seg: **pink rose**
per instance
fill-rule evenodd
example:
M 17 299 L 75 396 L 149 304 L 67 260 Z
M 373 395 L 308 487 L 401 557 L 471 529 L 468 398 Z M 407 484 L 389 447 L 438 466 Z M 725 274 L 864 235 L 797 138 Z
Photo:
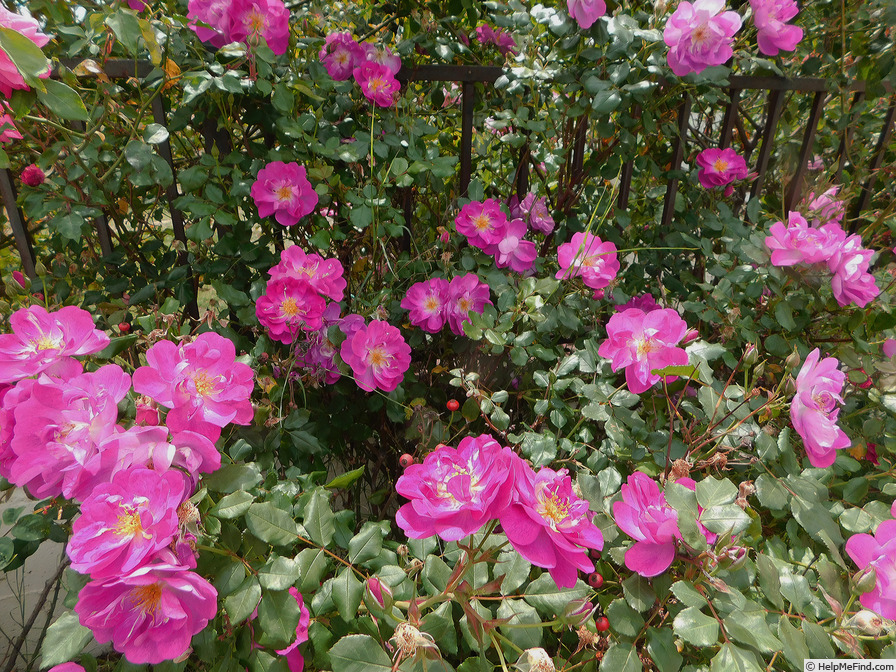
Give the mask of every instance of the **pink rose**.
M 745 160 L 730 148 L 722 149 L 709 148 L 704 150 L 697 156 L 696 161 L 700 168 L 698 175 L 699 182 L 705 188 L 710 189 L 714 187 L 727 185 L 735 180 L 741 180 L 747 177 L 748 169 Z
M 847 448 L 851 445 L 851 441 L 836 423 L 839 412 L 838 404 L 844 403 L 840 395 L 846 378 L 844 373 L 838 370 L 840 360 L 830 357 L 819 360 L 819 349 L 815 348 L 807 357 L 796 379 L 796 391 L 791 403 L 790 410 L 791 420 L 794 428 L 803 440 L 810 462 L 814 467 L 823 468 L 833 465 L 836 457 L 835 450 Z
M 682 0 L 666 24 L 663 35 L 665 44 L 670 47 L 667 57 L 669 65 L 676 76 L 682 77 L 690 73 L 699 73 L 709 66 L 724 65 L 733 55 L 733 37 L 741 27 L 742 20 L 739 14 L 733 11 L 722 11 L 725 7 L 724 0 L 696 0 L 692 3 L 686 0 Z
M 258 174 L 251 188 L 251 194 L 261 218 L 274 215 L 277 222 L 284 226 L 295 226 L 303 216 L 310 214 L 316 207 L 319 199 L 306 176 L 306 169 L 295 162 L 287 164 L 278 160 L 267 164 Z
M 352 368 L 357 385 L 368 392 L 376 388 L 389 392 L 393 391 L 402 381 L 411 361 L 411 349 L 407 344 L 398 329 L 383 321 L 375 320 L 368 325 L 359 329 L 342 343 L 340 353 L 342 360 Z

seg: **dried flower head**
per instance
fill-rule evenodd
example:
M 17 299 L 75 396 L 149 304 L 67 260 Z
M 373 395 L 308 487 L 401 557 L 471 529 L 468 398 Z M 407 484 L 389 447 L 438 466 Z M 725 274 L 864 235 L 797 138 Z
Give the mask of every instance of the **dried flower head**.
M 515 667 L 522 672 L 555 672 L 555 666 L 549 654 L 542 648 L 531 648 L 524 651 L 521 655 Z
M 437 648 L 431 635 L 422 632 L 408 622 L 403 622 L 398 624 L 390 641 L 394 643 L 397 650 L 395 654 L 402 658 L 414 657 L 419 649 L 437 649 Z

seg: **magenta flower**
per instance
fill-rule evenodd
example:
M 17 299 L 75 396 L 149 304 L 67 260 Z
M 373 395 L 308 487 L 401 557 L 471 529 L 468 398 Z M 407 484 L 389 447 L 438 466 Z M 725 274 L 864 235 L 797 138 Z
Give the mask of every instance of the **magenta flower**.
M 576 20 L 581 28 L 587 30 L 601 17 L 605 15 L 606 11 L 606 5 L 604 0 L 567 0 L 567 6 L 570 17 Z
M 485 23 L 476 28 L 475 33 L 477 38 L 483 45 L 488 44 L 492 44 L 496 45 L 502 55 L 517 53 L 515 40 L 510 34 L 499 28 L 493 28 Z
M 886 520 L 879 524 L 873 536 L 868 534 L 854 534 L 846 542 L 845 549 L 847 553 L 860 569 L 872 568 L 876 576 L 876 585 L 872 590 L 862 594 L 858 600 L 865 607 L 888 619 L 896 619 L 896 520 Z
M 793 0 L 750 0 L 754 21 L 758 31 L 758 44 L 760 52 L 766 55 L 775 56 L 782 50 L 792 52 L 803 37 L 803 30 L 796 26 L 785 23 L 794 18 L 798 12 L 797 3 Z
M 141 395 L 135 400 L 135 425 L 147 425 L 154 426 L 159 424 L 159 415 L 158 406 L 149 396 Z
M 452 332 L 460 336 L 464 335 L 463 324 L 470 322 L 469 313 L 474 312 L 482 315 L 485 304 L 491 305 L 489 286 L 479 280 L 477 275 L 470 273 L 465 275 L 452 278 L 449 284 L 448 307 L 448 321 Z
M 299 246 L 292 246 L 287 248 L 281 253 L 280 262 L 269 270 L 271 281 L 289 277 L 308 282 L 316 292 L 337 302 L 342 300 L 347 283 L 343 276 L 344 270 L 342 264 L 336 259 L 325 259 L 316 253 L 307 254 Z
M 284 226 L 293 226 L 304 216 L 311 213 L 316 207 L 319 199 L 306 176 L 306 169 L 295 162 L 287 164 L 279 161 L 275 161 L 267 164 L 259 173 L 251 188 L 251 195 L 259 212 L 259 216 L 263 218 L 274 215 L 277 222 Z
M 896 356 L 896 339 L 887 338 L 882 345 L 882 352 L 884 356 L 889 359 Z M 896 506 L 896 502 L 894 502 L 894 506 Z M 894 513 L 894 517 L 896 517 L 896 513 Z
M 105 348 L 110 342 L 108 336 L 95 328 L 90 313 L 74 306 L 68 306 L 49 314 L 43 307 L 35 305 L 15 311 L 9 319 L 13 334 L 0 334 L 0 383 L 10 383 L 46 371 L 52 373 L 53 367 L 68 366 L 74 356 L 93 354 Z
M 488 254 L 493 254 L 496 247 L 505 238 L 508 222 L 506 216 L 495 199 L 488 199 L 483 202 L 473 201 L 465 205 L 455 219 L 456 228 L 458 232 L 466 237 L 471 245 L 483 250 Z
M 143 566 L 121 577 L 90 581 L 81 589 L 75 609 L 81 624 L 92 631 L 97 641 L 102 644 L 111 641 L 115 650 L 123 654 L 133 664 L 155 664 L 178 658 L 188 651 L 192 637 L 204 628 L 217 614 L 217 592 L 211 584 L 199 575 L 177 564 L 174 555 L 166 551 L 155 564 Z
M 351 77 L 354 69 L 364 61 L 364 49 L 357 43 L 349 32 L 342 33 L 332 33 L 326 37 L 325 44 L 319 52 L 319 59 L 323 64 L 331 78 L 337 81 L 344 81 Z
M 811 191 L 804 201 L 806 211 L 805 215 L 813 227 L 819 227 L 831 223 L 840 225 L 845 215 L 845 204 L 843 200 L 836 198 L 840 187 L 835 185 L 817 196 Z
M 601 532 L 592 522 L 588 502 L 575 496 L 567 469 L 556 471 L 542 467 L 537 474 L 520 459 L 518 472 L 514 482 L 514 497 L 510 505 L 497 512 L 502 528 L 513 548 L 534 565 L 546 568 L 558 587 L 572 587 L 576 583 L 578 571 L 590 572 L 595 569 L 585 548 L 602 550 L 604 542 Z
M 15 456 L 9 463 L 9 481 L 26 488 L 36 498 L 63 496 L 71 499 L 84 500 L 97 484 L 108 481 L 116 467 L 118 456 L 104 445 L 105 440 L 121 429 L 116 424 L 118 413 L 117 405 L 130 390 L 130 378 L 118 365 L 107 365 L 94 372 L 77 375 L 67 380 L 51 378 L 45 374 L 33 381 L 24 381 L 17 386 L 30 393 L 14 399 L 11 391 L 4 398 L 4 407 L 9 408 L 16 401 L 13 412 L 15 424 L 9 448 Z
M 604 242 L 597 236 L 586 233 L 581 232 L 574 234 L 570 242 L 562 244 L 558 247 L 558 262 L 560 269 L 556 274 L 555 278 L 562 279 L 581 277 L 585 285 L 593 289 L 601 289 L 608 286 L 615 279 L 620 267 L 617 255 L 617 247 L 611 242 Z
M 299 644 L 303 643 L 309 639 L 308 631 L 310 620 L 310 614 L 307 607 L 304 604 L 303 597 L 296 588 L 292 587 L 288 591 L 296 600 L 300 609 L 300 618 L 296 630 L 296 640 L 285 649 L 276 651 L 280 655 L 285 656 L 290 672 L 302 672 L 304 668 L 304 659 L 301 653 L 298 649 Z
M 123 431 L 119 431 L 103 442 L 103 450 L 110 450 L 118 459 L 117 468 L 124 469 L 130 466 L 150 467 L 159 472 L 163 472 L 177 466 L 194 477 L 199 473 L 210 473 L 221 467 L 221 455 L 210 438 L 204 434 L 187 430 L 175 433 L 169 437 L 168 427 L 158 426 L 135 426 Z
M 308 282 L 289 277 L 269 281 L 265 293 L 256 301 L 256 314 L 261 325 L 268 329 L 268 335 L 274 340 L 289 344 L 293 342 L 302 331 L 313 331 L 322 328 L 322 315 L 325 308 L 325 301 Z
M 360 329 L 342 343 L 340 353 L 342 360 L 352 368 L 358 386 L 369 392 L 376 388 L 389 392 L 393 391 L 403 379 L 405 373 L 409 367 L 411 359 L 411 349 L 401 335 L 399 329 L 383 321 L 375 320 L 368 325 Z
M 396 483 L 396 492 L 412 501 L 401 506 L 396 515 L 396 523 L 410 538 L 419 539 L 437 535 L 445 541 L 456 541 L 477 531 L 488 521 L 498 518 L 510 503 L 515 475 L 523 462 L 510 448 L 501 446 L 488 435 L 463 438 L 456 449 L 449 446 L 441 446 L 426 456 L 423 462 L 407 467 Z
M 246 42 L 251 47 L 264 42 L 275 54 L 282 55 L 287 51 L 289 40 L 289 21 L 290 13 L 281 0 L 231 0 L 230 13 L 230 41 Z
M 392 71 L 388 66 L 370 61 L 366 61 L 353 69 L 353 74 L 365 97 L 372 102 L 375 106 L 387 108 L 393 106 L 397 95 L 401 87 L 400 83 L 396 80 Z
M 95 579 L 111 578 L 126 574 L 148 562 L 157 552 L 168 546 L 178 533 L 177 508 L 186 497 L 184 477 L 177 471 L 157 472 L 143 468 L 135 468 L 115 473 L 111 482 L 98 485 L 81 505 L 81 516 L 74 522 L 72 536 L 68 544 L 67 553 L 72 562 L 72 568 Z
M 618 527 L 636 542 L 625 553 L 625 566 L 630 570 L 646 577 L 656 576 L 668 569 L 674 559 L 677 541 L 681 536 L 678 526 L 678 513 L 668 505 L 656 482 L 641 472 L 634 472 L 621 487 L 622 500 L 613 503 L 613 516 Z
M 22 139 L 22 134 L 18 131 L 10 114 L 9 113 L 0 114 L 0 145 L 9 143 L 14 140 Z M 9 109 L 7 102 L 3 101 L 0 105 L 0 109 Z
M 232 341 L 212 332 L 201 333 L 191 344 L 177 346 L 169 341 L 161 341 L 152 346 L 146 354 L 147 366 L 141 366 L 134 373 L 133 380 L 135 392 L 149 396 L 170 410 L 166 419 L 167 426 L 174 432 L 188 430 L 202 433 L 214 441 L 220 436 L 220 429 L 230 423 L 249 425 L 254 414 L 250 398 L 254 385 L 252 369 L 247 365 L 235 361 L 236 353 Z
M 21 174 L 21 182 L 27 186 L 34 187 L 38 187 L 45 181 L 46 177 L 45 173 L 35 164 L 30 164 L 24 168 Z
M 861 237 L 856 233 L 846 238 L 839 247 L 827 260 L 828 267 L 833 274 L 832 281 L 832 288 L 834 296 L 840 306 L 844 306 L 854 302 L 862 308 L 879 295 L 880 291 L 876 284 L 875 278 L 868 271 L 873 252 L 862 247 Z M 831 224 L 826 226 L 840 226 Z
M 40 25 L 37 20 L 8 10 L 0 5 L 0 27 L 12 30 L 25 37 L 41 49 L 50 41 L 50 36 L 41 32 Z M 13 89 L 28 90 L 29 88 L 17 67 L 4 50 L 0 50 L 0 91 L 7 99 L 11 97 Z M 50 64 L 47 60 L 46 70 L 39 75 L 42 79 L 50 76 Z
M 736 180 L 741 180 L 747 177 L 748 169 L 745 160 L 731 148 L 722 149 L 708 148 L 698 154 L 696 161 L 700 168 L 698 172 L 698 179 L 701 185 L 707 189 L 726 185 Z
M 792 266 L 798 264 L 810 265 L 824 263 L 833 257 L 845 240 L 845 234 L 838 224 L 828 224 L 818 229 L 809 227 L 805 219 L 799 212 L 790 211 L 788 215 L 788 224 L 785 229 L 783 222 L 777 222 L 770 227 L 769 236 L 764 240 L 771 253 L 771 263 L 775 266 Z
M 844 403 L 840 396 L 845 380 L 845 374 L 838 369 L 839 360 L 830 356 L 819 361 L 819 349 L 815 348 L 807 357 L 796 379 L 796 391 L 791 403 L 790 410 L 791 420 L 794 428 L 803 440 L 810 462 L 815 467 L 824 468 L 833 464 L 836 456 L 835 451 L 851 446 L 851 441 L 836 423 L 839 412 L 838 404 Z
M 509 203 L 509 207 L 512 219 L 522 219 L 527 220 L 529 226 L 535 230 L 545 234 L 549 234 L 553 231 L 555 223 L 547 207 L 547 200 L 545 197 L 537 198 L 534 193 L 528 193 L 521 203 L 516 195 L 511 196 Z
M 402 66 L 401 57 L 393 53 L 389 47 L 382 45 L 378 46 L 368 42 L 365 42 L 360 44 L 364 55 L 363 60 L 386 66 L 390 70 L 393 75 L 397 75 Z
M 628 387 L 632 393 L 639 394 L 649 389 L 662 378 L 659 374 L 654 374 L 650 371 L 674 365 L 687 365 L 689 356 L 683 349 L 675 346 L 684 338 L 687 331 L 687 323 L 672 309 L 658 309 L 648 313 L 632 308 L 612 315 L 607 324 L 608 339 L 599 346 L 598 354 L 611 360 L 613 372 L 625 367 Z M 666 376 L 667 383 L 676 380 L 677 376 Z
M 663 33 L 664 42 L 670 49 L 667 55 L 668 64 L 676 76 L 682 77 L 690 73 L 701 73 L 706 67 L 722 65 L 733 56 L 733 37 L 741 27 L 742 20 L 739 14 L 733 11 L 722 11 L 725 7 L 724 0 L 695 0 L 693 3 L 683 0 L 668 20 Z
M 656 302 L 654 298 L 651 294 L 643 294 L 643 295 L 632 297 L 629 301 L 624 304 L 616 305 L 615 308 L 617 312 L 621 312 L 632 307 L 638 309 L 645 313 L 648 313 L 661 308 Z
M 430 333 L 438 333 L 448 320 L 449 282 L 441 278 L 431 278 L 430 280 L 416 283 L 410 287 L 400 306 L 410 312 L 409 316 L 411 323 Z
M 147 6 L 145 0 L 128 0 L 128 4 L 129 8 L 135 11 L 139 12 L 144 10 Z
M 231 21 L 230 10 L 233 0 L 188 0 L 188 16 L 190 20 L 189 26 L 203 42 L 207 42 L 216 48 L 220 48 L 233 41 L 230 32 L 230 25 Z
M 496 267 L 501 268 L 509 267 L 517 273 L 523 273 L 531 269 L 537 256 L 537 250 L 534 243 L 522 239 L 526 232 L 526 223 L 521 219 L 514 219 L 507 226 L 504 239 L 499 242 L 495 253 Z
M 304 350 L 300 350 L 297 354 L 296 365 L 304 369 L 310 377 L 313 384 L 325 383 L 333 385 L 341 376 L 336 361 L 337 349 L 328 338 L 328 330 L 330 326 L 338 326 L 347 337 L 352 335 L 365 324 L 363 316 L 355 314 L 350 314 L 340 318 L 338 304 L 332 303 L 325 308 L 323 315 L 323 327 L 318 331 L 309 333 L 306 338 Z

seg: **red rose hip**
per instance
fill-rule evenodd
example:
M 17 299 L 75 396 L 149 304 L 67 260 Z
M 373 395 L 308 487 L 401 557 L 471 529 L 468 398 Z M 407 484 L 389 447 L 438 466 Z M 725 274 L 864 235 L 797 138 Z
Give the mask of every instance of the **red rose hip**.
M 595 627 L 598 632 L 605 632 L 609 629 L 610 625 L 608 618 L 603 616 L 596 619 L 595 623 Z
M 415 462 L 413 455 L 406 453 L 400 457 L 399 462 L 402 468 L 406 468 Z
M 453 412 L 458 410 L 460 406 L 459 401 L 452 399 L 446 402 L 446 406 L 448 410 Z
M 600 589 L 604 583 L 604 579 L 600 573 L 594 572 L 588 576 L 588 583 L 592 588 L 596 589 Z

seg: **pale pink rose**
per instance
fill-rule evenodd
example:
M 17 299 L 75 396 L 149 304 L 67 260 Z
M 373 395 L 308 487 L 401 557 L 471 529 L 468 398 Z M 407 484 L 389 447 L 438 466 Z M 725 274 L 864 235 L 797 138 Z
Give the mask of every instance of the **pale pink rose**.
M 845 306 L 851 303 L 856 303 L 859 307 L 864 307 L 879 295 L 880 291 L 876 284 L 874 276 L 868 272 L 873 251 L 863 248 L 861 237 L 856 233 L 846 238 L 833 254 L 827 260 L 828 266 L 833 274 L 832 281 L 832 288 L 835 298 L 840 306 Z
M 431 278 L 430 280 L 416 283 L 410 287 L 406 295 L 402 300 L 401 307 L 409 311 L 409 318 L 411 323 L 430 333 L 438 333 L 444 326 L 448 319 L 449 282 L 441 278 Z
M 796 379 L 796 391 L 790 406 L 790 413 L 793 426 L 802 439 L 811 465 L 820 468 L 830 467 L 836 459 L 836 450 L 847 448 L 851 445 L 851 441 L 836 423 L 839 412 L 838 405 L 843 403 L 840 393 L 845 382 L 845 374 L 838 369 L 840 363 L 836 358 L 830 357 L 819 360 L 819 349 L 815 348 L 807 357 Z
M 882 348 L 882 352 L 885 358 L 893 358 L 896 354 L 896 339 L 888 338 L 883 342 Z
M 749 173 L 745 160 L 731 148 L 721 149 L 709 148 L 704 150 L 697 156 L 696 161 L 700 168 L 698 172 L 698 180 L 703 187 L 709 189 L 719 186 L 724 186 L 736 180 L 741 180 L 746 178 Z
M 615 244 L 608 241 L 603 241 L 597 236 L 587 233 L 575 233 L 570 242 L 559 245 L 558 250 L 558 262 L 560 269 L 556 274 L 555 278 L 562 279 L 581 277 L 585 285 L 593 289 L 602 289 L 608 286 L 615 278 L 620 268 Z
M 508 223 L 504 237 L 498 244 L 494 254 L 497 268 L 504 268 L 509 267 L 517 273 L 523 273 L 531 269 L 537 256 L 537 251 L 534 242 L 523 240 L 527 228 L 525 222 L 521 219 L 514 219 Z
M 402 381 L 411 361 L 411 349 L 407 344 L 398 329 L 383 321 L 375 320 L 368 325 L 360 329 L 342 343 L 340 353 L 344 362 L 352 368 L 357 385 L 368 392 L 378 388 L 387 392 L 393 391 Z
M 448 313 L 448 321 L 452 332 L 459 336 L 464 336 L 463 324 L 470 322 L 469 313 L 474 312 L 481 315 L 486 304 L 492 305 L 490 298 L 490 290 L 487 284 L 480 281 L 477 275 L 470 273 L 465 275 L 452 278 L 449 284 Z
M 606 11 L 606 5 L 604 0 L 567 0 L 567 6 L 570 17 L 576 20 L 581 28 L 587 30 L 601 17 L 605 15 Z
M 879 524 L 873 536 L 868 534 L 854 534 L 846 542 L 845 549 L 847 553 L 860 569 L 873 569 L 876 577 L 876 584 L 872 590 L 861 594 L 859 600 L 862 605 L 887 619 L 896 619 L 896 520 L 886 520 Z
M 216 48 L 220 48 L 233 41 L 230 32 L 230 10 L 233 0 L 188 0 L 188 18 L 191 20 L 189 26 L 203 42 L 208 42 Z
M 845 240 L 845 234 L 837 224 L 828 224 L 818 229 L 810 227 L 805 219 L 799 212 L 790 211 L 788 215 L 788 224 L 786 228 L 782 222 L 774 223 L 769 231 L 770 235 L 765 240 L 766 245 L 771 252 L 771 263 L 775 266 L 792 266 L 798 264 L 812 265 L 826 262 L 833 257 Z
M 208 436 L 194 431 L 185 430 L 170 435 L 167 426 L 135 426 L 126 430 L 117 432 L 103 442 L 101 449 L 110 451 L 117 456 L 116 470 L 121 470 L 133 466 L 150 467 L 156 471 L 163 472 L 174 467 L 182 469 L 198 480 L 198 473 L 210 473 L 221 467 L 221 455 L 214 443 Z
M 691 73 L 699 73 L 709 66 L 724 65 L 733 55 L 733 37 L 741 27 L 742 20 L 739 14 L 733 11 L 722 11 L 726 8 L 724 0 L 696 0 L 692 3 L 686 0 L 682 0 L 666 24 L 663 35 L 665 44 L 670 48 L 666 58 L 674 74 L 681 77 Z
M 278 223 L 284 226 L 294 226 L 303 217 L 313 212 L 317 206 L 319 198 L 306 177 L 306 168 L 295 162 L 287 163 L 275 161 L 267 164 L 259 173 L 250 191 L 260 216 L 264 218 L 273 215 Z
M 804 209 L 806 218 L 813 227 L 820 227 L 830 223 L 841 224 L 845 214 L 845 202 L 836 197 L 840 187 L 835 185 L 817 196 L 811 191 L 801 205 Z
M 754 21 L 758 31 L 758 44 L 760 52 L 766 55 L 775 56 L 781 51 L 793 51 L 803 36 L 803 30 L 796 26 L 785 23 L 794 18 L 798 12 L 798 7 L 795 0 L 750 0 Z
M 391 71 L 393 75 L 397 75 L 402 66 L 401 57 L 393 53 L 389 47 L 382 45 L 375 45 L 369 42 L 365 42 L 360 45 L 364 53 L 364 60 L 386 66 Z
M 613 517 L 618 527 L 636 542 L 625 554 L 625 564 L 628 569 L 646 577 L 656 576 L 666 571 L 674 560 L 677 542 L 681 537 L 678 525 L 678 512 L 668 505 L 656 482 L 648 476 L 640 472 L 634 472 L 621 487 L 622 500 L 613 503 Z

